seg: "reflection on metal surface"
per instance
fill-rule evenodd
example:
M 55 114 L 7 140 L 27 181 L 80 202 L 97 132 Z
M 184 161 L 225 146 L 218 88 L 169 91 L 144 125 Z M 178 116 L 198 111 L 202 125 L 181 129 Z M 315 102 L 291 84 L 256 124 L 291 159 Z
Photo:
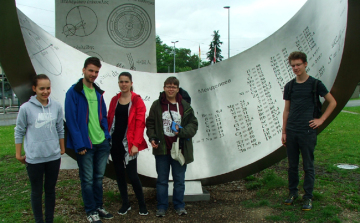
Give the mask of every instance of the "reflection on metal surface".
M 353 59 L 358 57 L 360 33 L 358 27 L 360 2 L 356 0 L 345 1 L 309 0 L 291 20 L 271 36 L 245 52 L 211 66 L 175 75 L 179 78 L 181 87 L 187 90 L 192 98 L 192 105 L 199 121 L 199 131 L 193 139 L 195 161 L 187 167 L 186 180 L 200 180 L 203 185 L 217 184 L 238 179 L 260 171 L 283 159 L 287 155 L 281 144 L 282 113 L 284 105 L 282 97 L 284 85 L 294 76 L 287 62 L 288 53 L 297 50 L 303 50 L 308 56 L 308 74 L 321 79 L 337 100 L 338 106 L 319 131 L 326 127 L 336 116 L 347 102 L 360 78 L 357 72 L 357 66 Z M 19 11 L 16 11 L 15 4 L 8 1 L 0 9 L 0 13 L 7 22 L 0 24 L 0 61 L 16 93 L 22 102 L 26 101 L 31 93 L 29 78 L 40 73 L 48 74 L 52 82 L 52 98 L 63 104 L 66 90 L 82 76 L 81 71 L 86 55 L 63 43 L 45 32 Z M 160 74 L 131 71 L 136 92 L 142 96 L 148 109 L 157 98 L 163 86 L 163 81 L 174 74 Z M 103 63 L 97 82 L 106 92 L 104 96 L 106 103 L 118 92 L 117 77 L 124 69 Z M 155 160 L 150 149 L 141 152 L 138 161 L 138 170 L 144 186 L 154 186 L 156 181 Z M 38 47 L 42 53 L 47 45 L 51 51 L 46 50 L 47 54 L 40 57 L 34 55 L 33 47 Z M 106 172 L 107 176 L 116 176 L 110 163 Z M 44 66 L 43 60 L 48 60 L 52 68 Z M 62 68 L 60 74 L 57 66 L 60 62 Z M 45 45 L 39 44 L 40 39 L 44 41 Z M 68 154 L 74 157 L 71 149 Z M 34 35 L 37 42 L 33 41 Z M 28 33 L 34 33 L 31 37 Z

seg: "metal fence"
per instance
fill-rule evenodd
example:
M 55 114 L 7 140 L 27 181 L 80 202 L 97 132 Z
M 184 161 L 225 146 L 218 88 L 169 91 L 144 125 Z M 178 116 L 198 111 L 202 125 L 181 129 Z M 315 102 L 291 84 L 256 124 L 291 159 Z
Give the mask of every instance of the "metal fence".
M 9 82 L 7 81 L 6 76 L 3 72 L 0 65 L 0 114 L 15 113 L 17 113 L 19 109 L 19 101 L 18 99 L 14 93 Z

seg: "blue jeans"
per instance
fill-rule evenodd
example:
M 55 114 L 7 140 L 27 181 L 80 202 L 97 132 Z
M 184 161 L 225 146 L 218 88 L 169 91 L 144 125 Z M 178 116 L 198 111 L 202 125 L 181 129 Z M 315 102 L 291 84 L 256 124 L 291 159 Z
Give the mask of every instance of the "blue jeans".
M 168 201 L 168 186 L 170 167 L 171 165 L 172 170 L 172 174 L 174 182 L 173 195 L 173 204 L 175 209 L 184 208 L 185 204 L 183 200 L 184 199 L 185 185 L 185 174 L 187 165 L 185 163 L 182 167 L 179 162 L 171 158 L 171 155 L 155 155 L 156 163 L 156 169 L 158 176 L 156 185 L 157 197 L 157 209 L 162 209 L 167 210 L 168 206 L 169 206 Z
M 93 149 L 87 149 L 87 152 L 83 155 L 76 154 L 77 158 L 77 162 L 79 167 L 79 173 L 81 184 L 82 196 L 85 208 L 87 215 L 103 205 L 103 187 L 102 183 L 110 151 L 109 141 L 106 139 L 100 144 L 93 144 Z
M 317 138 L 316 131 L 311 130 L 302 132 L 295 132 L 287 130 L 286 133 L 286 144 L 289 168 L 288 169 L 289 191 L 292 194 L 298 194 L 299 174 L 298 175 L 299 156 L 301 152 L 303 163 L 303 169 L 305 173 L 303 188 L 305 192 L 303 198 L 307 198 L 312 199 L 313 195 L 312 193 L 314 188 L 315 177 L 314 162 L 314 151 L 316 144 Z

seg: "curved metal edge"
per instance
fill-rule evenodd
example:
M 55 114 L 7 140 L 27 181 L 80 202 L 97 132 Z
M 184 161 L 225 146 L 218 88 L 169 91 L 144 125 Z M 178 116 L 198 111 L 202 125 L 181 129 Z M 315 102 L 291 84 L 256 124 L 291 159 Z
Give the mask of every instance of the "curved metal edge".
M 33 78 L 36 74 L 26 48 L 26 47 L 21 30 L 16 8 L 15 1 L 4 1 L 1 3 L 0 12 L 2 22 L 0 22 L 0 29 L 2 33 L 0 36 L 0 42 L 7 44 L 0 44 L 0 62 L 5 74 L 8 74 L 7 77 L 13 89 L 20 101 L 22 103 L 26 102 L 33 93 L 31 87 Z M 14 74 L 16 75 L 9 75 Z
M 337 106 L 333 112 L 330 116 L 324 123 L 319 130 L 318 133 L 324 130 L 330 123 L 341 111 L 345 106 L 348 101 L 351 97 L 357 84 L 358 84 L 360 80 L 360 76 L 358 68 L 358 59 L 360 59 L 360 46 L 359 42 L 360 36 L 360 31 L 358 23 L 360 20 L 360 1 L 356 0 L 348 0 L 348 10 L 347 27 L 345 37 L 345 42 L 344 49 L 341 62 L 338 73 L 332 88 L 331 93 L 337 101 Z M 327 107 L 327 103 L 324 103 L 323 107 Z
M 358 26 L 358 21 L 360 21 L 360 1 L 356 0 L 348 0 L 348 10 L 347 27 L 345 37 L 345 44 L 341 62 L 337 76 L 330 92 L 333 95 L 337 102 L 337 106 L 333 112 L 318 130 L 318 134 L 324 130 L 336 117 L 344 107 L 352 95 L 356 86 L 360 82 L 360 77 L 358 69 L 357 59 L 360 59 L 360 46 L 359 42 L 360 36 L 360 30 Z M 241 179 L 245 177 L 261 171 L 275 164 L 285 158 L 286 158 L 286 148 L 282 146 L 274 152 L 251 164 L 228 173 L 207 178 L 199 179 L 203 186 L 207 186 L 219 184 Z M 138 175 L 143 183 L 143 186 L 155 187 L 156 183 L 156 179 Z M 322 109 L 324 112 L 328 104 L 327 105 L 326 101 L 323 105 Z

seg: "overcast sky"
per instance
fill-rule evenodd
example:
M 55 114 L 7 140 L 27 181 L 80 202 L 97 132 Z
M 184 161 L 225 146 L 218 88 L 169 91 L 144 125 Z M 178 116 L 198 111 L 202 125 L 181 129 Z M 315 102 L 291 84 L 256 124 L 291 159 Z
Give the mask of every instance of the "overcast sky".
M 172 41 L 180 41 L 176 44 L 176 48 L 190 48 L 193 54 L 198 54 L 200 45 L 202 61 L 206 59 L 206 53 L 209 49 L 209 45 L 213 37 L 212 36 L 214 30 L 219 30 L 220 39 L 223 43 L 221 48 L 224 59 L 228 58 L 228 10 L 223 8 L 225 6 L 230 6 L 230 56 L 233 56 L 255 45 L 273 33 L 286 23 L 304 4 L 307 0 L 198 0 L 183 0 L 179 1 L 171 0 L 155 0 L 156 28 L 156 34 L 160 36 L 161 40 L 168 45 L 173 46 Z M 49 33 L 55 36 L 55 0 L 16 0 L 17 7 L 31 19 Z

